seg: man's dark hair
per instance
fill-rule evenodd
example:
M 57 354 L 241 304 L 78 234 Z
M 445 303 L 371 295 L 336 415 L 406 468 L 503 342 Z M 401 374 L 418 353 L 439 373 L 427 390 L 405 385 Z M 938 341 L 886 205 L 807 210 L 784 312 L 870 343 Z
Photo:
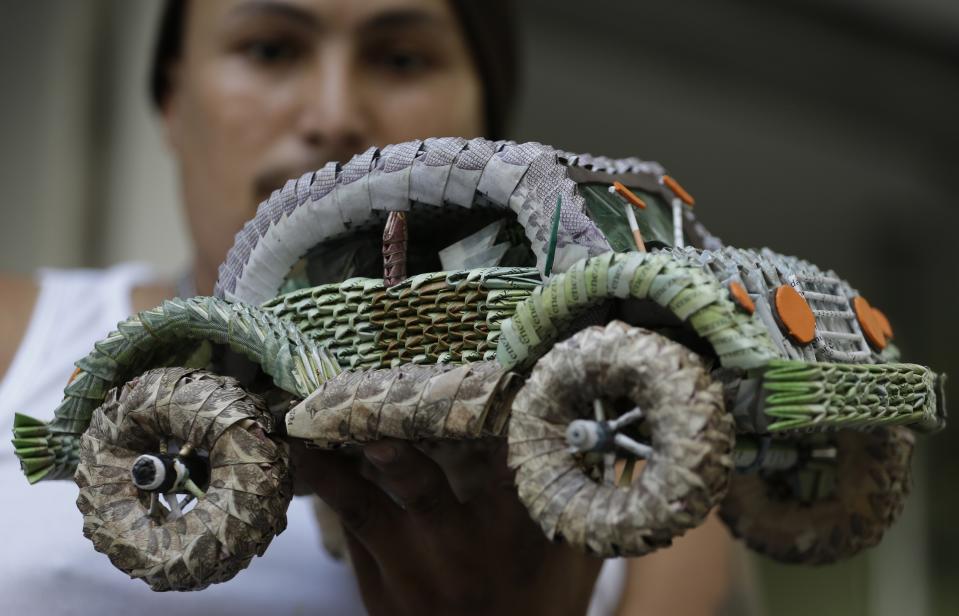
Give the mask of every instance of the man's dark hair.
M 151 101 L 157 109 L 161 108 L 170 92 L 172 86 L 170 73 L 175 62 L 179 60 L 182 53 L 185 32 L 186 0 L 166 0 L 161 15 L 149 78 L 149 89 Z
M 518 83 L 518 61 L 516 17 L 513 0 L 450 0 L 451 6 L 461 23 L 478 69 L 484 90 L 487 137 L 498 138 L 503 136 L 512 106 L 515 100 Z M 149 87 L 151 99 L 157 110 L 163 105 L 172 88 L 171 70 L 182 54 L 187 14 L 187 0 L 166 0 L 161 16 L 150 76 Z

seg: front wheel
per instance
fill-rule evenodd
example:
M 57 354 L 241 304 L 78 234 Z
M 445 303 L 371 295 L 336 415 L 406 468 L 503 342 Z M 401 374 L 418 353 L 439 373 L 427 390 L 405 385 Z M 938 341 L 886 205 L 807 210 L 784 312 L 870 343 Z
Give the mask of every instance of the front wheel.
M 104 403 L 96 409 L 80 443 L 80 462 L 74 477 L 81 490 L 76 504 L 84 515 L 84 535 L 119 568 L 132 577 L 142 579 L 154 590 L 197 590 L 229 579 L 248 565 L 254 555 L 262 555 L 274 536 L 283 530 L 292 493 L 287 447 L 268 436 L 273 421 L 258 398 L 245 392 L 234 379 L 185 368 L 154 369 L 109 392 Z
M 585 328 L 541 357 L 514 402 L 509 428 L 509 460 L 514 469 L 520 498 L 549 538 L 561 540 L 603 557 L 642 555 L 670 544 L 673 538 L 700 524 L 712 508 L 722 499 L 732 470 L 733 420 L 724 410 L 721 386 L 712 380 L 699 357 L 684 346 L 655 333 L 615 321 L 604 327 Z M 641 464 L 637 480 L 616 478 L 617 457 L 627 469 Z
M 850 557 L 864 549 L 878 544 L 884 533 L 902 511 L 911 483 L 910 464 L 914 441 L 912 432 L 906 427 L 888 427 L 869 432 L 846 430 L 836 433 L 834 438 L 835 460 L 825 471 L 833 486 L 829 493 L 806 499 L 801 496 L 795 471 L 783 471 L 735 476 L 718 513 L 735 536 L 741 538 L 751 549 L 781 562 L 801 564 L 828 564 Z

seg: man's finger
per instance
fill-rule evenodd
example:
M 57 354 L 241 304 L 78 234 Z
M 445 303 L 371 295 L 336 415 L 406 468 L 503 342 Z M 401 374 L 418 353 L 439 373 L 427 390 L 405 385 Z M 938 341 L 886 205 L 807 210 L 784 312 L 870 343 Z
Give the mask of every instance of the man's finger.
M 427 441 L 414 445 L 421 451 L 441 467 L 454 494 L 460 503 L 470 502 L 502 483 L 512 484 L 513 473 L 506 464 L 506 440 L 502 438 L 488 438 L 470 441 Z
M 426 516 L 439 510 L 446 511 L 458 505 L 442 470 L 437 464 L 410 444 L 399 440 L 383 440 L 368 444 L 363 447 L 364 456 L 371 466 L 364 474 L 369 479 L 406 511 L 417 516 Z
M 340 452 L 312 450 L 294 446 L 291 450 L 295 475 L 299 475 L 299 481 L 305 482 L 323 501 L 339 515 L 345 528 L 362 540 L 384 534 L 388 519 L 400 511 L 376 487 L 359 476 L 357 461 Z

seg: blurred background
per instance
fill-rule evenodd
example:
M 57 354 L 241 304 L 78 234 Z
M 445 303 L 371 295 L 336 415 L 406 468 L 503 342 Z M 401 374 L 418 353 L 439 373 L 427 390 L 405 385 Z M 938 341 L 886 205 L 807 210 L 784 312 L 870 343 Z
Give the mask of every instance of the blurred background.
M 697 214 L 712 231 L 734 246 L 769 246 L 836 270 L 891 317 L 904 357 L 959 375 L 957 322 L 959 218 L 959 3 L 954 0 L 674 0 L 664 2 L 522 0 L 525 83 L 511 138 L 548 143 L 571 151 L 658 159 L 698 198 Z M 34 0 L 0 5 L 0 270 L 27 274 L 40 266 L 93 267 L 129 260 L 147 261 L 171 277 L 184 268 L 190 258 L 174 173 L 146 95 L 147 67 L 160 3 L 153 0 Z M 779 566 L 757 557 L 753 561 L 767 611 L 772 614 L 959 614 L 959 427 L 922 440 L 914 464 L 915 486 L 904 515 L 879 548 L 841 565 L 811 569 Z M 957 400 L 954 380 L 946 386 Z

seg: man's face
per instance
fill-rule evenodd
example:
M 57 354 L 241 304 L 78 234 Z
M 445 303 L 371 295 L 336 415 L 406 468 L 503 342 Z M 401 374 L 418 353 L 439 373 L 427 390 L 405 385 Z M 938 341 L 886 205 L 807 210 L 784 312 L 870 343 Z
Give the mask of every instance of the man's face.
M 364 148 L 431 136 L 479 136 L 483 131 L 482 87 L 459 24 L 446 0 L 195 0 L 189 3 L 182 58 L 173 68 L 171 93 L 162 110 L 168 137 L 178 161 L 184 201 L 195 248 L 200 292 L 209 292 L 215 270 L 233 242 L 233 236 L 255 212 L 256 205 L 287 180 L 332 160 L 345 161 Z

